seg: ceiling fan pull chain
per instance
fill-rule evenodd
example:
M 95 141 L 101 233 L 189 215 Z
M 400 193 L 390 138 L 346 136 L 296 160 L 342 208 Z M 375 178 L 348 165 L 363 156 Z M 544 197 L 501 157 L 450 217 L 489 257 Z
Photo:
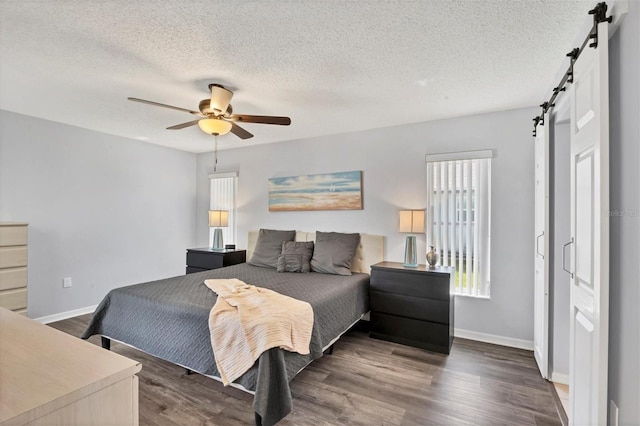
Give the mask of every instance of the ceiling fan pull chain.
M 218 146 L 218 135 L 216 134 L 214 134 L 214 173 L 218 172 L 217 171 L 217 166 L 218 158 L 217 160 Z

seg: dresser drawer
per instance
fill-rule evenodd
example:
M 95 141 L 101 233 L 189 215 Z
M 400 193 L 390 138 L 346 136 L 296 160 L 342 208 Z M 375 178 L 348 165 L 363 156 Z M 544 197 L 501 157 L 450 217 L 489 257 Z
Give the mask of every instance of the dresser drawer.
M 18 288 L 27 286 L 27 267 L 19 267 L 17 268 L 0 269 L 0 290 L 4 290 Z
M 0 227 L 0 246 L 14 246 L 27 245 L 27 225 L 14 226 L 10 226 L 4 225 Z
M 25 309 L 27 306 L 27 288 L 20 288 L 22 289 L 17 289 L 0 291 L 0 306 L 4 307 L 11 310 L 16 310 Z
M 224 266 L 224 256 L 215 254 L 210 254 L 198 252 L 187 252 L 187 257 L 186 261 L 188 266 L 194 268 L 211 269 L 215 269 L 220 268 Z
M 432 299 L 449 301 L 450 297 L 450 276 L 443 274 L 436 274 L 416 273 L 409 271 L 398 271 L 383 269 L 373 269 L 371 276 L 371 290 L 405 295 L 415 297 Z
M 212 250 L 208 248 L 195 248 L 191 249 L 187 249 L 186 260 L 186 272 L 187 274 L 220 268 L 228 266 L 240 264 L 246 262 L 246 250 L 224 249 L 226 250 Z
M 188 266 L 186 268 L 186 274 L 198 273 L 199 272 L 209 271 L 211 269 L 205 268 L 200 268 Z
M 25 266 L 27 265 L 27 246 L 16 246 L 14 247 L 0 247 L 0 268 L 5 268 Z
M 370 296 L 371 310 L 376 312 L 394 315 L 403 317 L 435 322 L 443 324 L 448 324 L 450 320 L 450 311 L 449 300 L 445 301 L 439 300 L 419 298 L 391 293 L 387 293 L 371 291 Z
M 443 353 L 449 353 L 452 341 L 452 333 L 450 336 L 450 326 L 446 325 L 373 312 L 371 313 L 370 336 L 372 337 Z

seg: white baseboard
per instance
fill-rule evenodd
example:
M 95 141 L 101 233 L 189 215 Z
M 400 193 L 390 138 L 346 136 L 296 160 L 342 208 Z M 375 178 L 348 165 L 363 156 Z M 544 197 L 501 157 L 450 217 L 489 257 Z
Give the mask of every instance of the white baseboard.
M 94 305 L 86 307 L 77 309 L 59 313 L 41 317 L 38 318 L 34 318 L 34 320 L 44 324 L 59 321 L 78 316 L 94 312 L 98 305 Z
M 570 375 L 561 373 L 551 372 L 550 381 L 561 384 L 568 385 L 569 385 L 569 376 Z
M 533 351 L 533 341 L 524 340 L 489 334 L 455 328 L 454 331 L 454 336 L 466 339 L 504 346 Z

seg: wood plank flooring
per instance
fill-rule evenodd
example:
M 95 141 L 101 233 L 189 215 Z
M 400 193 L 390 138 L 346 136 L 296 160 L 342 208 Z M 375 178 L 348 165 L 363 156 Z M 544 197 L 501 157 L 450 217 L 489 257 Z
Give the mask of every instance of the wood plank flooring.
M 562 425 L 555 406 L 552 387 L 539 376 L 532 352 L 455 338 L 450 356 L 369 338 L 364 331 L 350 331 L 337 342 L 333 353 L 313 362 L 292 381 L 293 412 L 278 424 L 284 426 L 363 425 Z M 140 425 L 216 425 L 225 426 L 253 424 L 252 396 L 237 389 L 223 387 L 221 383 L 198 374 L 186 375 L 185 369 L 112 341 L 112 351 L 142 362 L 143 368 L 139 374 Z M 90 314 L 48 325 L 75 336 L 80 336 L 88 323 Z M 88 341 L 100 345 L 100 336 L 94 336 Z

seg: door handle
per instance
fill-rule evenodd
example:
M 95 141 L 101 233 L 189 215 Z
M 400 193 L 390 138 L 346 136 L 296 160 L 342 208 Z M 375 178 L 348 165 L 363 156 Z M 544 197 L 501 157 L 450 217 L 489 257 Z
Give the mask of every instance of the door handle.
M 566 252 L 565 250 L 566 248 L 574 243 L 574 239 L 573 236 L 569 242 L 563 245 L 562 254 L 562 264 L 563 270 L 567 272 L 573 280 L 575 274 L 565 267 Z
M 544 230 L 541 234 L 536 237 L 536 253 L 544 259 L 544 254 L 540 253 L 539 250 L 539 240 L 543 235 L 544 237 Z

